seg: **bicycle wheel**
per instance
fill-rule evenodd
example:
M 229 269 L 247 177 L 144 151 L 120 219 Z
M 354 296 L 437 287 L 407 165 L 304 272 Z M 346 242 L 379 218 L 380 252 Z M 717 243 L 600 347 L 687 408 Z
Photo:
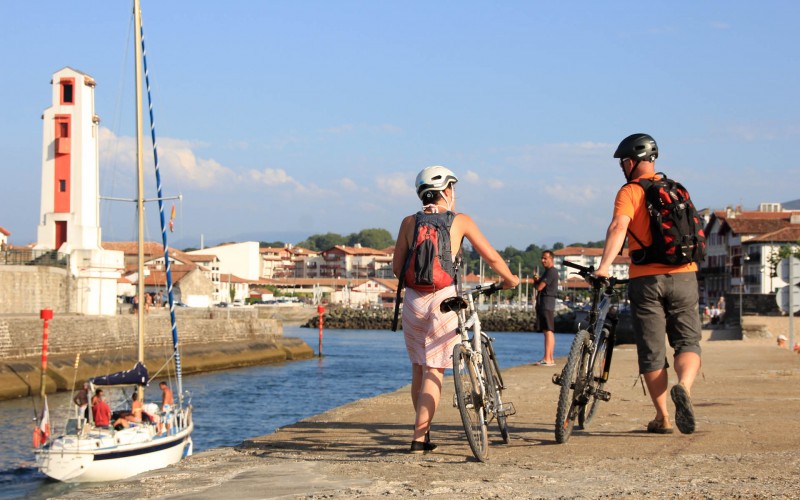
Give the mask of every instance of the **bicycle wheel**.
M 585 403 L 582 399 L 586 381 L 586 371 L 590 353 L 588 349 L 589 345 L 589 332 L 581 330 L 576 335 L 571 346 L 567 362 L 561 374 L 560 386 L 561 386 L 557 410 L 555 430 L 556 441 L 561 444 L 566 443 L 570 436 L 577 416 Z
M 502 390 L 497 363 L 490 341 L 484 340 L 482 345 L 483 349 L 483 362 L 486 380 L 486 384 L 489 389 L 487 396 L 489 400 L 490 404 L 485 405 L 487 409 L 495 415 L 502 439 L 506 445 L 509 441 L 509 435 L 506 416 L 503 409 Z
M 602 332 L 601 339 L 598 344 L 592 367 L 592 375 L 587 383 L 593 388 L 591 399 L 585 407 L 583 407 L 578 416 L 579 425 L 584 428 L 590 423 L 594 416 L 601 401 L 595 392 L 597 390 L 603 390 L 605 385 L 603 373 L 605 366 L 607 354 L 614 347 L 609 345 L 609 334 L 608 330 L 604 328 Z
M 487 426 L 478 375 L 476 372 L 477 368 L 463 345 L 458 343 L 454 348 L 453 355 L 453 373 L 457 404 L 469 445 L 475 457 L 480 461 L 485 461 L 488 454 L 488 441 Z

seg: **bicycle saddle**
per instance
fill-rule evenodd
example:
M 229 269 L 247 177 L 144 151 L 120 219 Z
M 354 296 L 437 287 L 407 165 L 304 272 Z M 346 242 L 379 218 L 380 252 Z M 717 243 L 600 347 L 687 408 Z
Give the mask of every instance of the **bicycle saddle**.
M 451 312 L 457 312 L 468 307 L 467 302 L 461 297 L 450 297 L 441 302 L 440 307 L 440 311 L 444 313 Z

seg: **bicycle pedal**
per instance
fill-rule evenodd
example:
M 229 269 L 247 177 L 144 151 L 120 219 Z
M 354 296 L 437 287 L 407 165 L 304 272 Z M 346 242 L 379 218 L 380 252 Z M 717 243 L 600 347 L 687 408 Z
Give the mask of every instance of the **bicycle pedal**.
M 611 398 L 611 394 L 612 393 L 602 390 L 597 389 L 595 393 L 596 398 L 600 399 L 600 400 L 608 402 Z
M 516 410 L 513 402 L 506 402 L 501 405 L 496 411 L 497 416 L 510 416 L 516 414 Z

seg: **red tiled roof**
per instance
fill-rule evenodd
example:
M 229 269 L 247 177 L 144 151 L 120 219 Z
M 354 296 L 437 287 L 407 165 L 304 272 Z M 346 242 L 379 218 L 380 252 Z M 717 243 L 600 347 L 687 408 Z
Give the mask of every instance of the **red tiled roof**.
M 343 253 L 353 255 L 386 255 L 386 252 L 379 250 L 367 247 L 356 247 L 340 245 L 337 245 L 324 251 L 323 253 Z
M 599 248 L 579 247 L 570 246 L 554 251 L 554 255 L 561 256 L 572 256 L 576 255 L 597 256 L 602 256 L 603 249 Z
M 737 234 L 752 235 L 759 235 L 776 231 L 790 224 L 789 219 L 771 218 L 729 218 L 724 221 L 733 233 Z
M 800 241 L 800 224 L 793 224 L 772 232 L 763 234 L 747 241 L 747 243 L 756 242 L 772 242 L 791 243 Z
M 9 236 L 11 233 L 7 230 L 4 227 L 0 226 L 0 233 L 4 234 L 5 236 Z

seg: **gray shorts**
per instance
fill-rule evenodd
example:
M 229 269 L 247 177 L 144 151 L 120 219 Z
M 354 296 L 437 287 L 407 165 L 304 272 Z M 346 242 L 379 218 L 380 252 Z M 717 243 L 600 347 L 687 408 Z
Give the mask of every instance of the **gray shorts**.
M 691 272 L 647 276 L 631 279 L 628 289 L 631 306 L 633 325 L 636 338 L 640 374 L 660 370 L 669 366 L 666 357 L 665 333 L 675 356 L 687 352 L 693 352 L 700 355 L 701 324 L 699 312 L 699 297 L 696 273 Z

